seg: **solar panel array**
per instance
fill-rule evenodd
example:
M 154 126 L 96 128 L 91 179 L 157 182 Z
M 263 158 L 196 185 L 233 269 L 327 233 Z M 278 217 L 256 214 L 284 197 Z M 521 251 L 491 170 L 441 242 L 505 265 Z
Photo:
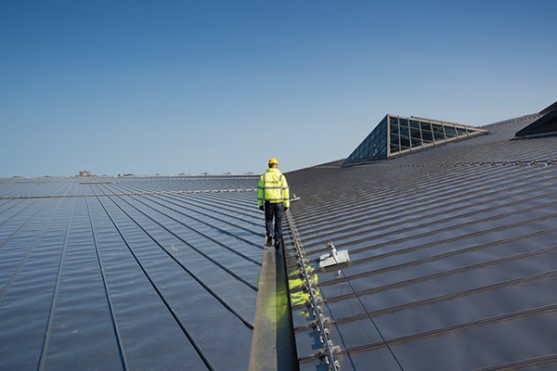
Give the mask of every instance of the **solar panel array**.
M 291 216 L 297 231 L 285 231 L 285 250 L 291 280 L 292 318 L 301 370 L 327 370 L 326 361 L 338 361 L 342 369 L 377 370 L 555 369 L 557 360 L 557 137 L 511 141 L 515 133 L 539 117 L 535 114 L 488 126 L 490 134 L 369 165 L 341 168 L 340 162 L 287 174 L 292 193 L 302 198 L 292 203 Z M 256 206 L 256 176 L 227 176 L 219 177 L 109 177 L 10 179 L 0 180 L 0 369 L 195 369 L 242 370 L 248 368 L 263 243 L 263 216 Z M 296 250 L 302 245 L 309 268 L 314 268 L 330 242 L 350 253 L 351 263 L 314 274 L 299 265 L 303 258 Z M 305 270 L 308 287 L 319 283 L 318 295 L 309 301 L 300 284 L 300 272 Z M 330 344 L 335 354 L 325 354 L 322 347 Z
M 292 210 L 307 257 L 315 269 L 321 254 L 327 254 L 327 242 L 332 241 L 338 250 L 348 249 L 352 264 L 317 273 L 324 317 L 331 321 L 329 339 L 343 350 L 337 355 L 342 370 L 403 370 L 550 369 L 557 367 L 557 191 L 557 138 L 511 141 L 515 132 L 536 119 L 532 115 L 486 127 L 491 134 L 436 148 L 396 159 L 358 167 L 322 166 L 289 174 L 290 183 L 301 200 L 293 204 Z M 313 317 L 303 303 L 293 307 L 297 349 L 302 370 L 325 369 Z
M 124 178 L 69 178 L 13 179 L 0 181 L 0 370 L 50 369 L 247 369 L 249 358 L 263 242 L 262 213 L 257 209 L 254 189 L 258 178 L 251 176 L 229 177 Z

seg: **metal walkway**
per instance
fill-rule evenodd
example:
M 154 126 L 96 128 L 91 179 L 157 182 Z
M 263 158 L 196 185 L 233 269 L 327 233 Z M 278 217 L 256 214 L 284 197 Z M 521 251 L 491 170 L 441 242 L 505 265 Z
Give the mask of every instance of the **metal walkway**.
M 262 266 L 260 277 L 256 311 L 249 371 L 293 371 L 298 369 L 298 365 L 293 337 L 293 333 L 284 261 L 283 249 L 277 249 L 271 247 L 264 250 Z

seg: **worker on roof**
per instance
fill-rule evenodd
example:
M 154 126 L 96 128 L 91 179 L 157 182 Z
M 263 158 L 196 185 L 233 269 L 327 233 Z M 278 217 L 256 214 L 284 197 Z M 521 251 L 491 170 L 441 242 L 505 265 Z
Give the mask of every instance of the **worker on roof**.
M 276 248 L 279 248 L 282 238 L 282 222 L 283 212 L 287 211 L 290 205 L 289 194 L 289 190 L 286 178 L 278 168 L 278 160 L 275 158 L 271 158 L 268 163 L 268 168 L 266 172 L 262 174 L 258 183 L 257 198 L 258 196 L 258 205 L 261 210 L 265 212 L 266 240 L 266 246 L 271 246 L 274 238 Z M 273 226 L 273 219 L 274 221 L 274 229 Z

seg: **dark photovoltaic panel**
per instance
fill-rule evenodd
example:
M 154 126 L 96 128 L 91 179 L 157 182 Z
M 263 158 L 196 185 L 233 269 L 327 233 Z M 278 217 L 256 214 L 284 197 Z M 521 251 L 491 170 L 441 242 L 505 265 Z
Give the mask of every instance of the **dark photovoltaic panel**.
M 323 301 L 323 315 L 331 321 L 329 338 L 343 350 L 337 355 L 342 370 L 398 370 L 547 369 L 557 368 L 557 191 L 557 137 L 515 141 L 514 133 L 537 119 L 540 115 L 529 115 L 488 126 L 490 134 L 387 161 L 352 167 L 319 166 L 289 174 L 289 181 L 293 190 L 301 199 L 293 204 L 292 212 L 309 261 L 316 270 L 320 255 L 327 253 L 327 242 L 332 241 L 338 250 L 348 249 L 352 263 L 318 273 L 319 290 Z M 298 302 L 292 310 L 296 332 L 297 350 L 302 370 L 326 369 L 320 356 L 316 330 L 305 304 Z
M 261 212 L 255 207 L 255 188 L 257 177 L 111 178 L 70 178 L 12 179 L 0 181 L 0 370 L 60 369 L 177 369 L 189 370 L 208 369 L 247 369 L 249 358 L 257 292 L 257 284 L 261 263 L 263 233 Z
M 301 370 L 327 370 L 331 359 L 344 369 L 385 370 L 555 369 L 557 360 L 557 137 L 513 141 L 514 134 L 542 116 L 534 114 L 486 126 L 490 134 L 363 166 L 343 167 L 340 161 L 287 174 L 294 200 L 285 230 L 285 245 L 296 350 Z M 9 179 L 0 180 L 0 370 L 47 369 L 194 369 L 243 370 L 248 368 L 262 255 L 263 221 L 255 199 L 256 176 L 227 176 L 219 177 L 108 177 Z M 350 254 L 351 263 L 318 271 L 318 257 L 328 252 L 329 241 Z M 313 298 L 306 289 L 313 286 L 319 288 Z

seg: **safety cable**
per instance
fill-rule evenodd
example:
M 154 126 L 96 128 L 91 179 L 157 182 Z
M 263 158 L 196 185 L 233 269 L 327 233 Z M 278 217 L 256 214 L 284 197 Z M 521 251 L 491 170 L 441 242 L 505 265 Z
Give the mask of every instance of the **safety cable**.
M 221 193 L 246 192 L 254 192 L 256 188 L 243 188 L 241 189 L 230 189 L 216 190 L 212 189 L 200 190 L 190 190 L 168 191 L 157 191 L 135 192 L 127 192 L 107 194 L 74 194 L 52 195 L 41 195 L 19 196 L 0 196 L 0 200 L 14 200 L 37 199 L 73 198 L 81 198 L 86 197 L 97 198 L 101 196 L 107 197 L 114 196 L 134 196 L 157 195 L 191 194 Z
M 286 220 L 293 235 L 293 238 L 296 249 L 302 260 L 305 259 L 306 261 L 301 240 L 295 226 L 291 213 L 286 213 Z M 332 345 L 332 341 L 327 339 L 326 349 L 329 360 L 328 362 L 330 370 L 340 370 L 340 366 L 337 360 L 334 359 L 334 353 L 340 352 L 340 347 L 335 347 L 334 349 L 330 346 L 329 341 Z M 405 370 L 396 356 L 376 323 L 370 314 L 366 311 L 367 315 L 380 337 L 383 343 L 401 370 Z M 352 291 L 355 297 L 363 308 L 365 308 L 364 304 L 349 280 L 348 280 L 342 268 L 339 268 L 339 270 Z M 312 229 L 317 236 L 318 239 L 324 241 L 319 231 Z M 322 318 L 323 318 L 322 312 L 318 317 L 319 323 L 323 324 Z M 331 368 L 330 364 L 334 365 L 338 368 Z M 314 295 L 310 295 L 310 299 L 314 299 Z M 305 263 L 301 265 L 305 268 Z M 316 304 L 312 302 L 312 304 Z
M 306 265 L 310 262 L 305 258 L 305 254 L 302 243 L 295 225 L 294 218 L 290 212 L 285 213 L 287 224 L 292 236 L 292 240 L 296 251 L 296 257 L 298 261 L 297 265 L 301 271 L 300 277 L 304 280 L 303 286 L 309 297 L 306 303 L 312 314 L 315 319 L 315 330 L 319 333 L 319 337 L 322 347 L 321 351 L 317 353 L 320 359 L 324 360 L 330 370 L 340 371 L 340 362 L 336 359 L 335 354 L 340 352 L 340 347 L 335 345 L 329 337 L 329 331 L 327 326 L 331 320 L 325 317 L 320 306 L 321 301 L 319 300 L 315 291 L 317 285 L 312 281 L 312 277 L 315 273 Z
M 400 362 L 394 353 L 387 341 L 374 320 L 370 313 L 366 311 L 368 317 L 381 338 L 381 340 L 385 345 L 389 352 L 390 353 L 401 370 L 404 370 Z M 356 292 L 350 281 L 347 278 L 345 281 L 349 286 L 353 292 L 355 296 L 355 297 L 363 308 L 365 308 L 365 307 L 360 297 Z M 340 269 L 342 273 L 343 276 L 345 276 L 344 272 Z

